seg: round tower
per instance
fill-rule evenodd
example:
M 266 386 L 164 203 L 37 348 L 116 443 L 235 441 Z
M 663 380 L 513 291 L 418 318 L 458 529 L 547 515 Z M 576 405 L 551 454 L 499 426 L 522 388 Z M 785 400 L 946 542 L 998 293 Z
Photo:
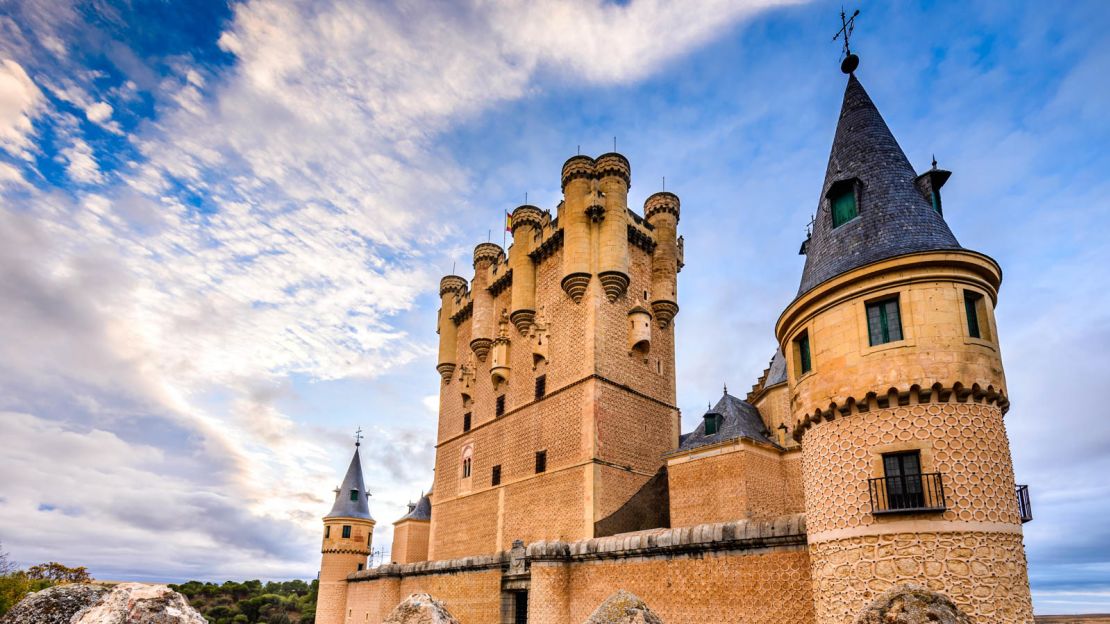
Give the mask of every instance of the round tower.
M 319 587 L 315 622 L 322 624 L 343 624 L 346 620 L 345 615 L 347 599 L 347 577 L 351 574 L 365 569 L 371 549 L 373 528 L 375 523 L 368 510 L 368 493 L 365 487 L 357 441 L 356 448 L 341 486 L 335 490 L 335 499 L 332 509 L 323 519 L 324 528 L 321 551 L 322 555 L 319 576 Z
M 1013 469 L 1003 418 L 1009 404 L 993 313 L 1002 270 L 992 258 L 960 247 L 941 215 L 938 196 L 932 201 L 857 78 L 850 76 L 812 235 L 803 248 L 807 257 L 799 294 L 778 319 L 775 332 L 787 361 L 796 439 L 801 442 L 806 517 L 817 622 L 847 622 L 882 591 L 913 582 L 947 594 L 977 622 L 1015 624 L 1033 621 Z
M 627 196 L 630 184 L 630 164 L 623 155 L 614 152 L 605 154 L 596 159 L 595 169 L 601 194 L 600 201 L 605 211 L 597 216 L 600 220 L 600 241 L 598 278 L 608 300 L 613 302 L 627 291 L 629 283 L 628 213 Z
M 595 178 L 595 161 L 590 157 L 579 155 L 566 160 L 562 170 L 561 183 L 564 194 L 564 204 L 557 217 L 564 231 L 563 272 L 561 283 L 562 288 L 576 303 L 580 302 L 588 287 L 591 279 L 591 262 L 589 220 L 587 209 L 596 202 Z
M 503 252 L 500 246 L 488 242 L 477 245 L 474 250 L 473 265 L 475 272 L 472 290 L 473 309 L 472 314 L 472 339 L 469 345 L 479 361 L 484 362 L 489 352 L 495 332 L 495 323 L 492 297 L 487 289 L 490 283 L 490 267 L 502 257 Z
M 655 193 L 647 198 L 644 205 L 645 220 L 654 228 L 656 245 L 652 255 L 651 302 L 652 311 L 656 320 L 661 328 L 666 328 L 678 312 L 677 295 L 677 274 L 679 267 L 677 229 L 680 213 L 680 200 L 675 194 L 663 191 Z
M 513 210 L 511 217 L 511 226 L 513 238 L 513 244 L 509 251 L 509 263 L 513 273 L 510 297 L 511 301 L 510 320 L 522 335 L 527 332 L 535 317 L 536 266 L 530 255 L 534 248 L 542 227 L 542 213 L 539 208 L 529 205 L 522 205 Z
M 444 383 L 450 383 L 457 361 L 457 327 L 452 317 L 457 311 L 456 301 L 466 292 L 467 282 L 464 278 L 454 275 L 448 275 L 441 279 L 439 293 L 441 300 L 441 306 L 438 317 L 439 348 L 437 370 L 441 375 Z

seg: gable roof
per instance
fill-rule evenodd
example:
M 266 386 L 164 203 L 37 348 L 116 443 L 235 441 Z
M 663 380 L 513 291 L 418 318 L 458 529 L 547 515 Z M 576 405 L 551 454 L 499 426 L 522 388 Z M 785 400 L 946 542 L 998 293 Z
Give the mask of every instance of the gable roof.
M 806 259 L 798 294 L 803 294 L 823 282 L 856 268 L 884 259 L 915 252 L 961 248 L 941 215 L 933 209 L 930 201 L 915 184 L 916 173 L 871 99 L 853 73 L 848 80 L 810 239 L 803 246 Z M 859 185 L 858 216 L 834 229 L 826 198 L 833 185 L 856 179 Z

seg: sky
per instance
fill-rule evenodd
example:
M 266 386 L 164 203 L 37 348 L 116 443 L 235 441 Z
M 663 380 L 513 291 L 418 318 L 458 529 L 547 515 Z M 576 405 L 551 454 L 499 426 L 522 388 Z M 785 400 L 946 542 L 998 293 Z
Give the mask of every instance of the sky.
M 765 368 L 774 350 L 773 323 L 796 291 L 804 258 L 796 253 L 817 202 L 845 81 L 839 69 L 839 3 L 772 0 L 363 2 L 352 0 L 207 2 L 0 0 L 0 542 L 17 562 L 86 565 L 99 578 L 142 580 L 312 578 L 318 568 L 320 521 L 349 460 L 356 426 L 366 433 L 362 448 L 378 545 L 390 545 L 392 523 L 431 483 L 438 382 L 435 366 L 436 282 L 455 265 L 469 269 L 472 245 L 498 235 L 503 213 L 524 202 L 555 208 L 562 161 L 578 152 L 596 155 L 616 147 L 632 162 L 631 207 L 663 185 L 681 197 L 686 266 L 679 277 L 678 394 L 686 430 L 725 383 L 741 396 Z M 1023 528 L 1037 613 L 1110 611 L 1110 426 L 1098 391 L 1110 384 L 1110 239 L 1110 36 L 1110 3 L 966 0 L 962 2 L 863 2 L 852 45 L 863 60 L 857 73 L 913 164 L 924 171 L 933 156 L 954 174 L 945 188 L 945 216 L 962 245 L 994 256 L 1005 270 L 997 317 L 1012 406 L 1006 418 L 1018 483 L 1030 483 L 1035 520 Z

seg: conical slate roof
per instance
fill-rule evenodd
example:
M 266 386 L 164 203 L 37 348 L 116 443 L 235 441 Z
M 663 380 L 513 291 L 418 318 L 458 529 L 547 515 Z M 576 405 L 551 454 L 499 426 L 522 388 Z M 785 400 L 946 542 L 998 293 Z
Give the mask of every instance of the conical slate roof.
M 679 450 L 683 451 L 741 437 L 771 444 L 775 444 L 768 436 L 768 432 L 757 408 L 748 402 L 731 395 L 725 392 L 715 406 L 707 410 L 706 415 L 714 414 L 722 416 L 718 432 L 706 435 L 704 419 L 693 432 L 680 436 Z
M 372 519 L 369 510 L 367 496 L 361 464 L 358 446 L 357 445 L 354 454 L 341 486 L 337 492 L 335 501 L 331 510 L 324 518 L 340 517 L 351 518 Z
M 941 215 L 934 211 L 930 200 L 915 184 L 916 173 L 874 104 L 853 73 L 848 80 L 811 237 L 804 246 L 806 260 L 799 289 L 799 295 L 832 278 L 858 267 L 891 257 L 915 252 L 960 248 L 959 244 Z M 853 179 L 859 180 L 858 216 L 834 229 L 828 194 L 834 183 Z

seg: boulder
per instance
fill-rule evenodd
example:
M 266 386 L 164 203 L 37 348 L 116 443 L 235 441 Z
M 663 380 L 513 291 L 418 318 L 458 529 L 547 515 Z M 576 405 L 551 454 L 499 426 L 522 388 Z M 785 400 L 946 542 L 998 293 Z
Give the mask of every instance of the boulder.
M 51 587 L 28 595 L 8 611 L 0 620 L 0 624 L 69 624 L 75 614 L 97 602 L 108 590 L 102 587 L 85 584 L 69 584 Z
M 855 624 L 971 624 L 971 620 L 946 595 L 918 585 L 906 584 L 892 589 L 881 595 L 859 614 Z
M 637 596 L 624 590 L 619 590 L 604 600 L 583 624 L 663 624 L 662 620 L 648 608 L 646 604 Z
M 206 620 L 197 610 L 190 606 L 184 596 L 163 585 L 150 585 L 135 583 L 124 583 L 113 587 L 94 604 L 74 616 L 70 624 L 207 624 Z
M 394 609 L 385 619 L 382 624 L 459 624 L 457 620 L 448 612 L 443 603 L 436 600 L 426 593 L 409 595 L 405 600 L 398 604 Z
M 29 595 L 14 607 L 0 620 L 0 624 L 207 624 L 205 618 L 188 604 L 185 597 L 163 585 L 149 585 L 134 583 L 125 583 L 108 588 L 85 584 L 72 584 L 57 586 Z

